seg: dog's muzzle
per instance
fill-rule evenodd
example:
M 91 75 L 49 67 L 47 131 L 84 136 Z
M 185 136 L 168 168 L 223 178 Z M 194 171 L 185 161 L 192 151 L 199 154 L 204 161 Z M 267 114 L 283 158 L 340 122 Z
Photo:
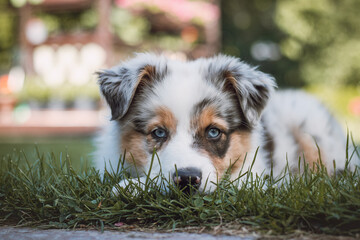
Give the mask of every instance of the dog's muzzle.
M 176 186 L 177 186 L 184 192 L 190 192 L 190 189 L 194 189 L 196 190 L 200 188 L 202 174 L 200 170 L 196 168 L 181 168 L 183 169 L 178 169 L 173 175 L 173 179 Z

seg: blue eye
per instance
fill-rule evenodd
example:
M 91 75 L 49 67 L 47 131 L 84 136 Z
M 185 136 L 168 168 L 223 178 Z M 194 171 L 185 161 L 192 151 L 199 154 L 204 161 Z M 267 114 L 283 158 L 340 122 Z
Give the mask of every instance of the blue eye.
M 158 128 L 153 131 L 152 132 L 153 137 L 158 138 L 166 138 L 167 136 L 167 132 L 166 130 L 161 128 Z
M 208 129 L 207 133 L 207 137 L 211 139 L 214 139 L 219 137 L 221 133 L 221 131 L 217 128 L 212 128 Z

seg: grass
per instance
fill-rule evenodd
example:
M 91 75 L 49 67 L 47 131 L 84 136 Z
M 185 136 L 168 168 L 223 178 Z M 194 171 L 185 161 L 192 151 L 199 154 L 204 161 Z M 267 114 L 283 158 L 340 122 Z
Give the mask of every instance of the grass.
M 244 173 L 245 183 L 239 188 L 226 178 L 218 184 L 217 190 L 211 194 L 195 193 L 185 194 L 175 187 L 170 187 L 170 192 L 164 193 L 154 182 L 158 179 L 148 179 L 148 191 L 144 191 L 133 184 L 130 188 L 137 188 L 138 194 L 131 194 L 129 190 L 120 188 L 118 197 L 112 194 L 112 187 L 124 176 L 124 172 L 108 173 L 102 179 L 96 170 L 84 163 L 81 168 L 73 170 L 71 155 L 65 154 L 44 154 L 37 149 L 35 159 L 30 159 L 23 151 L 4 156 L 0 163 L 0 224 L 9 224 L 28 225 L 55 228 L 75 228 L 80 226 L 97 227 L 102 230 L 106 228 L 115 228 L 120 225 L 169 230 L 195 226 L 199 228 L 212 229 L 221 227 L 241 230 L 245 226 L 253 230 L 266 231 L 275 234 L 288 234 L 299 230 L 316 233 L 338 234 L 356 236 L 360 235 L 360 169 L 356 168 L 353 172 L 347 170 L 335 175 L 328 175 L 324 167 L 318 166 L 319 170 L 313 171 L 306 166 L 303 173 L 295 174 L 288 172 L 286 178 L 275 178 L 271 175 L 260 177 Z M 119 166 L 115 167 L 115 172 L 119 171 Z
M 52 153 L 56 156 L 60 156 L 61 154 L 66 153 L 70 155 L 72 160 L 72 167 L 76 170 L 82 169 L 82 164 L 90 159 L 89 153 L 91 153 L 94 149 L 90 137 L 77 136 L 79 137 L 40 137 L 36 138 L 32 137 L 22 137 L 0 138 L 0 161 L 4 158 L 8 158 L 8 155 L 12 155 L 11 157 L 15 158 L 20 150 L 26 153 L 29 161 L 32 163 L 38 158 L 36 148 L 41 152 L 48 153 Z M 25 163 L 23 160 L 21 164 Z

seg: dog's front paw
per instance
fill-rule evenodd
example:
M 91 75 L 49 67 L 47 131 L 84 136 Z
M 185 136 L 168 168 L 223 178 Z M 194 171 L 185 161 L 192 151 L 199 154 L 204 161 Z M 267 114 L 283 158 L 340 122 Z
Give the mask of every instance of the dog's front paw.
M 120 191 L 124 191 L 129 192 L 134 195 L 136 195 L 141 192 L 144 191 L 148 191 L 153 188 L 149 187 L 151 186 L 158 185 L 159 183 L 159 179 L 157 176 L 155 180 L 154 179 L 155 177 L 150 178 L 150 182 L 151 183 L 147 182 L 148 177 L 141 177 L 137 178 L 133 178 L 125 179 L 121 180 L 118 184 L 113 187 L 112 192 L 115 196 L 119 195 Z M 159 190 L 163 192 L 167 192 L 167 185 L 163 183 L 159 189 Z
M 146 177 L 141 177 L 139 178 L 133 178 L 125 179 L 121 180 L 118 184 L 113 187 L 112 192 L 115 196 L 118 196 L 121 190 L 124 190 L 129 192 L 134 195 L 138 194 L 139 192 L 140 191 L 145 189 L 145 185 Z
M 126 189 L 129 185 L 130 181 L 126 179 L 125 179 L 123 180 L 122 180 L 116 185 L 112 188 L 112 194 L 116 196 L 118 196 L 121 190 L 122 189 Z

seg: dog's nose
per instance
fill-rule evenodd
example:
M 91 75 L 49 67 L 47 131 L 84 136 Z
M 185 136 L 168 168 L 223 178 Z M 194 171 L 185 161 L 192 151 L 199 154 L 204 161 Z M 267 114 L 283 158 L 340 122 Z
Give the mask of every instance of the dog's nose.
M 189 186 L 191 185 L 193 188 L 198 189 L 201 183 L 201 180 L 202 174 L 200 170 L 196 168 L 181 168 L 183 169 L 179 169 L 174 173 L 173 178 L 175 184 L 182 190 L 187 192 L 190 190 Z

